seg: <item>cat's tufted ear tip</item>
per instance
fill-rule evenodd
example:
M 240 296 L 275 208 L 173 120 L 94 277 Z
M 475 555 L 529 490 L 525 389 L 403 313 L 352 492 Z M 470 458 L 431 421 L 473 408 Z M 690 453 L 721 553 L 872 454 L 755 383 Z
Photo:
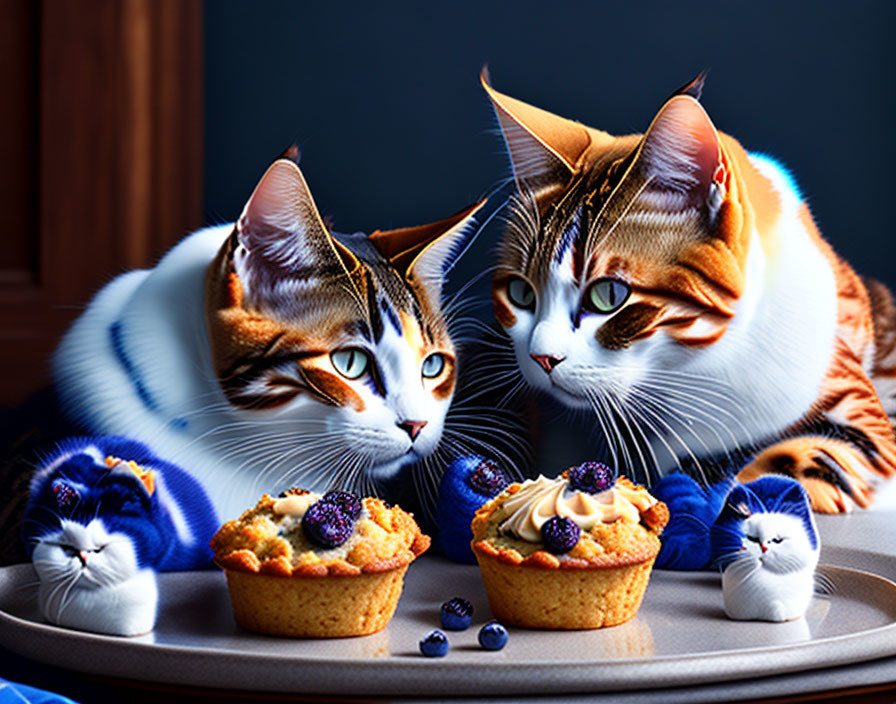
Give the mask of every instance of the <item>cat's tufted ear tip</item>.
M 669 99 L 679 95 L 686 95 L 691 97 L 698 101 L 700 101 L 707 76 L 707 70 L 704 69 L 694 78 L 680 87 L 669 96 Z
M 490 71 L 487 63 L 483 65 L 483 66 L 480 72 L 480 81 L 482 86 L 488 91 L 491 87 L 491 82 Z
M 279 159 L 289 160 L 298 166 L 301 159 L 301 153 L 299 147 L 293 142 L 279 157 Z

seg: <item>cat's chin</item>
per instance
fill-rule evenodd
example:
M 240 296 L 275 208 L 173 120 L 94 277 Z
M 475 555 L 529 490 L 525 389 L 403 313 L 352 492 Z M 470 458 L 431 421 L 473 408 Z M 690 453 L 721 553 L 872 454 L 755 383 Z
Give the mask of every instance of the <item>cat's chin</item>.
M 592 406 L 587 396 L 580 396 L 569 391 L 553 382 L 549 387 L 543 390 L 559 403 L 566 407 L 576 410 L 590 410 Z
M 399 474 L 403 469 L 422 459 L 425 456 L 417 453 L 413 448 L 390 461 L 380 464 L 372 466 L 367 470 L 368 474 L 375 480 L 388 480 L 393 478 Z

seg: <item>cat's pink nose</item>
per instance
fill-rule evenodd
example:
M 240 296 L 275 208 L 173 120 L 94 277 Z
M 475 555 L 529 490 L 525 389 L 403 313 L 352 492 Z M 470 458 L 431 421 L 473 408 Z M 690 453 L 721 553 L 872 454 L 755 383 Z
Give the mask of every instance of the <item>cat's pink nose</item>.
M 762 544 L 761 546 L 760 544 L 761 550 L 764 554 L 765 553 L 768 551 L 768 547 L 766 545 Z
M 87 551 L 83 550 L 80 550 L 78 554 L 80 562 L 83 564 L 81 565 L 86 565 L 87 559 Z
M 546 355 L 530 354 L 530 356 L 535 362 L 539 364 L 546 373 L 550 374 L 557 365 L 565 359 L 565 356 Z
M 398 422 L 397 425 L 408 434 L 412 442 L 414 441 L 424 427 L 427 425 L 428 421 L 418 421 L 409 420 Z

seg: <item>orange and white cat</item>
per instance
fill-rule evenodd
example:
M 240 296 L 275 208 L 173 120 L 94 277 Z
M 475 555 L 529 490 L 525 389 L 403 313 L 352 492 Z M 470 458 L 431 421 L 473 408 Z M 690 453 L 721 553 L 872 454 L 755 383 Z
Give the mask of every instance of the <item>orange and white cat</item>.
M 455 351 L 439 298 L 446 271 L 472 235 L 478 204 L 446 220 L 426 226 L 370 234 L 339 235 L 330 232 L 320 216 L 296 162 L 286 157 L 275 162 L 263 176 L 236 223 L 200 230 L 179 243 L 153 269 L 125 273 L 103 288 L 65 336 L 54 356 L 54 376 L 64 412 L 90 433 L 124 435 L 145 442 L 161 457 L 177 462 L 200 480 L 222 517 L 236 516 L 263 492 L 275 493 L 290 486 L 353 488 L 366 494 L 407 466 L 432 456 L 440 442 L 456 383 Z
M 881 283 L 859 277 L 822 238 L 789 173 L 768 157 L 747 153 L 735 139 L 716 130 L 699 101 L 702 77 L 681 89 L 665 103 L 644 134 L 617 137 L 538 109 L 494 90 L 484 76 L 483 84 L 493 103 L 511 158 L 517 189 L 511 200 L 492 292 L 496 317 L 511 339 L 516 363 L 526 382 L 570 407 L 590 409 L 608 439 L 616 462 L 647 479 L 683 467 L 709 477 L 719 466 L 733 467 L 743 482 L 770 472 L 796 477 L 807 488 L 816 511 L 838 512 L 869 505 L 876 483 L 896 473 L 896 445 L 892 426 L 896 413 L 896 312 L 891 295 Z

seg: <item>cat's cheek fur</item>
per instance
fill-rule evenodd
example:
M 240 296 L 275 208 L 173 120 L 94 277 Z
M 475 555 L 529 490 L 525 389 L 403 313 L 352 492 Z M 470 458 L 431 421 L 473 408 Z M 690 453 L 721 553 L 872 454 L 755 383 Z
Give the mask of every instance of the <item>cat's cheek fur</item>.
M 776 622 L 793 620 L 799 618 L 805 614 L 814 591 L 814 567 L 807 567 L 802 570 L 783 574 L 762 569 L 748 569 L 745 560 L 743 566 L 736 562 L 729 566 L 722 575 L 723 600 L 725 612 L 733 620 L 756 620 Z

